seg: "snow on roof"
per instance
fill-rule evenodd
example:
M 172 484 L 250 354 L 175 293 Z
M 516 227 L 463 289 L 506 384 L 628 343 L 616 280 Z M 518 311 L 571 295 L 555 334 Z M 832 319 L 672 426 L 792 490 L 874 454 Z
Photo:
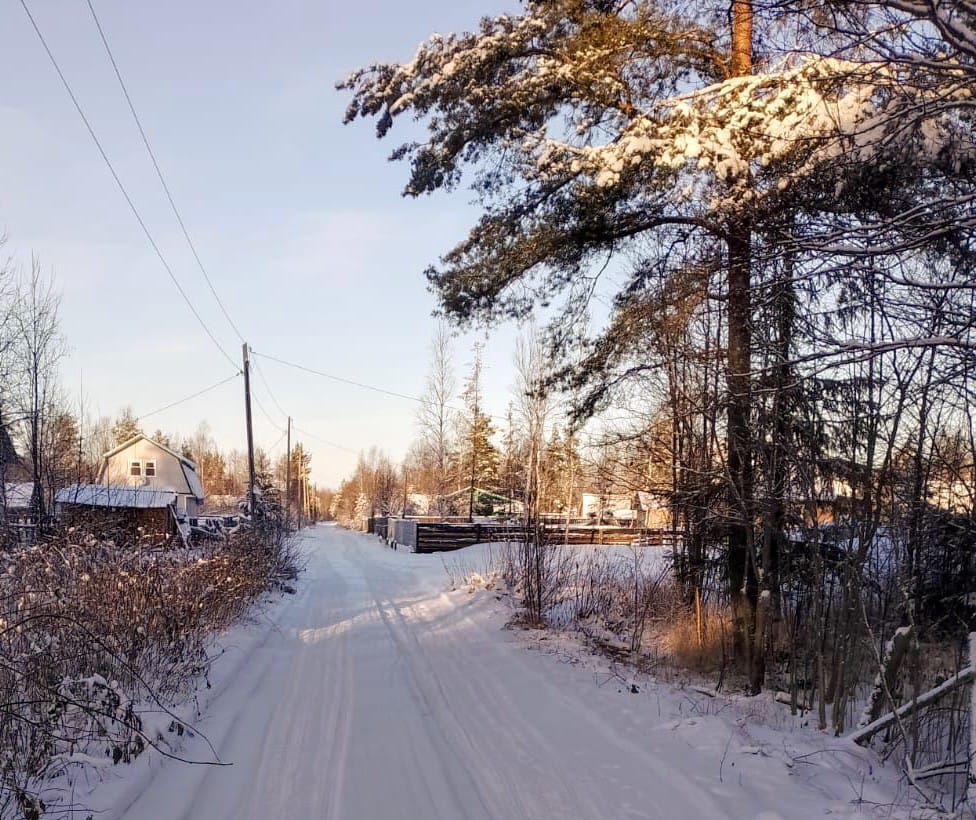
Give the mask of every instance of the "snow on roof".
M 188 485 L 193 495 L 199 503 L 203 503 L 205 498 L 204 491 L 201 480 L 192 461 L 181 457 L 180 463 Z
M 6 482 L 4 486 L 4 496 L 7 509 L 26 509 L 30 507 L 34 486 L 34 482 Z
M 89 506 L 120 508 L 139 508 L 143 509 L 164 508 L 175 503 L 177 492 L 168 488 L 137 487 L 139 488 L 96 485 L 71 485 L 58 491 L 54 500 L 59 504 L 73 504 Z

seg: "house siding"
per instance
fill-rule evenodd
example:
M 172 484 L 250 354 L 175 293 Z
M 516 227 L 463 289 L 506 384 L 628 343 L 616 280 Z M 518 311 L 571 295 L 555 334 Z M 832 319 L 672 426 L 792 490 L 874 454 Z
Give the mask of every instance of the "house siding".
M 123 449 L 109 455 L 105 458 L 100 476 L 100 483 L 110 486 L 123 487 L 147 487 L 159 489 L 171 489 L 178 494 L 176 509 L 179 516 L 195 517 L 199 513 L 200 505 L 187 474 L 190 470 L 179 458 L 149 439 L 140 438 Z M 132 461 L 141 461 L 143 475 L 133 477 L 130 473 L 130 466 Z M 146 461 L 155 461 L 156 475 L 148 478 L 144 473 Z

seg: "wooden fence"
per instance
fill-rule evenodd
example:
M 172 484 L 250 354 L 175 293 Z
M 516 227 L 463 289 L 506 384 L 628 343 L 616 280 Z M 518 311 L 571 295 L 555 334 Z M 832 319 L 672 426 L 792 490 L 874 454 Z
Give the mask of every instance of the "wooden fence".
M 393 545 L 406 547 L 415 552 L 427 553 L 457 550 L 474 544 L 489 542 L 524 541 L 528 530 L 522 525 L 506 525 L 488 522 L 462 523 L 433 522 L 390 518 L 385 527 L 378 523 L 372 525 L 372 530 Z M 551 543 L 578 545 L 613 545 L 670 546 L 678 535 L 669 531 L 606 526 L 594 527 L 566 526 L 550 526 L 545 529 Z
M 388 539 L 388 533 L 389 523 L 392 519 L 385 517 L 371 517 L 367 519 L 367 532 L 373 534 L 377 535 L 384 539 Z

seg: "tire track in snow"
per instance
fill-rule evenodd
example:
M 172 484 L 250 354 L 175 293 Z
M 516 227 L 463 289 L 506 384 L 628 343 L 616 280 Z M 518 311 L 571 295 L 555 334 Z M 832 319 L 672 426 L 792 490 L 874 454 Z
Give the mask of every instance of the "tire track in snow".
M 367 587 L 373 606 L 394 647 L 396 661 L 404 668 L 403 676 L 415 697 L 416 702 L 422 704 L 425 713 L 421 717 L 427 735 L 437 754 L 439 765 L 432 773 L 422 758 L 417 761 L 425 770 L 417 773 L 423 776 L 442 774 L 438 779 L 447 790 L 456 809 L 453 818 L 494 818 L 500 816 L 490 811 L 481 787 L 473 775 L 471 769 L 464 765 L 463 757 L 444 730 L 442 708 L 444 700 L 431 693 L 429 685 L 422 680 L 420 671 L 409 648 L 393 624 L 387 611 L 385 597 L 378 594 L 366 568 L 366 564 L 355 557 L 349 561 L 357 567 Z M 360 555 L 356 543 L 348 543 L 345 557 Z M 426 782 L 429 796 L 433 799 L 433 793 Z M 476 809 L 473 816 L 470 808 Z
M 495 704 L 502 711 L 511 711 L 507 682 L 499 678 L 495 670 L 509 668 L 514 664 L 546 695 L 547 700 L 564 705 L 563 712 L 574 720 L 586 724 L 588 731 L 579 732 L 583 737 L 602 737 L 608 750 L 616 751 L 616 755 L 607 755 L 608 759 L 641 760 L 646 780 L 655 780 L 661 793 L 685 792 L 686 809 L 692 817 L 722 817 L 729 811 L 716 797 L 697 788 L 682 788 L 694 786 L 687 774 L 656 750 L 639 744 L 607 725 L 592 708 L 571 689 L 556 684 L 550 670 L 545 670 L 540 658 L 530 656 L 525 647 L 513 642 L 498 642 L 485 625 L 477 622 L 467 612 L 451 606 L 452 613 L 467 626 L 465 630 L 451 630 L 457 634 L 467 634 L 469 638 L 464 647 L 452 650 L 457 658 L 469 654 L 471 633 L 484 637 L 480 644 L 484 652 L 493 655 L 493 662 L 483 665 L 487 675 L 471 676 L 485 697 L 494 697 Z M 525 724 L 525 730 L 533 733 L 541 749 L 552 749 L 552 738 L 539 731 L 531 718 L 517 714 L 508 716 Z M 606 805 L 591 804 L 595 813 L 587 816 L 605 817 Z M 441 593 L 440 598 L 451 604 L 446 593 Z
M 308 571 L 293 602 L 282 613 L 279 630 L 268 633 L 203 717 L 220 755 L 234 766 L 217 769 L 165 765 L 130 817 L 134 820 L 170 818 L 323 818 L 333 820 L 619 820 L 648 817 L 658 796 L 668 806 L 683 805 L 686 816 L 725 817 L 732 809 L 698 788 L 693 773 L 681 771 L 661 753 L 608 727 L 584 697 L 520 645 L 501 637 L 496 620 L 487 625 L 477 612 L 442 592 L 445 581 L 438 564 L 392 553 L 361 535 L 321 526 L 311 532 Z
M 380 607 L 388 607 L 401 630 L 412 645 L 411 655 L 423 665 L 428 686 L 437 690 L 430 699 L 439 701 L 443 706 L 442 716 L 449 720 L 445 731 L 454 736 L 453 746 L 466 757 L 466 768 L 481 775 L 480 780 L 492 794 L 492 809 L 490 816 L 498 818 L 528 818 L 537 816 L 544 820 L 552 817 L 551 806 L 539 807 L 542 813 L 537 814 L 532 807 L 539 804 L 537 792 L 539 781 L 533 783 L 529 794 L 525 794 L 518 775 L 525 772 L 511 772 L 511 749 L 489 749 L 487 738 L 479 729 L 505 721 L 505 711 L 484 709 L 479 698 L 467 698 L 462 712 L 452 706 L 450 691 L 483 690 L 478 684 L 479 675 L 469 655 L 456 667 L 467 671 L 459 686 L 445 687 L 441 677 L 425 651 L 414 630 L 392 598 L 379 602 Z M 562 790 L 572 796 L 571 800 L 577 804 L 583 802 L 569 781 L 560 778 Z M 522 718 L 517 725 L 523 729 L 531 728 L 531 723 Z

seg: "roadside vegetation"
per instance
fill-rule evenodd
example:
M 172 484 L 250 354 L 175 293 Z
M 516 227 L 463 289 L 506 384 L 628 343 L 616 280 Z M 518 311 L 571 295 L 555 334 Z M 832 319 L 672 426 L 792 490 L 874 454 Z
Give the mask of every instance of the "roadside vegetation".
M 180 738 L 192 728 L 185 708 L 200 686 L 206 686 L 217 634 L 253 616 L 270 593 L 290 591 L 302 563 L 293 540 L 280 527 L 259 525 L 228 541 L 221 540 L 189 549 L 176 540 L 140 539 L 119 542 L 97 539 L 82 528 L 51 534 L 32 545 L 4 551 L 0 557 L 0 817 L 33 819 L 68 815 L 71 801 L 66 789 L 71 776 L 84 769 L 97 777 L 99 769 L 129 762 L 151 748 L 164 755 L 179 758 Z

